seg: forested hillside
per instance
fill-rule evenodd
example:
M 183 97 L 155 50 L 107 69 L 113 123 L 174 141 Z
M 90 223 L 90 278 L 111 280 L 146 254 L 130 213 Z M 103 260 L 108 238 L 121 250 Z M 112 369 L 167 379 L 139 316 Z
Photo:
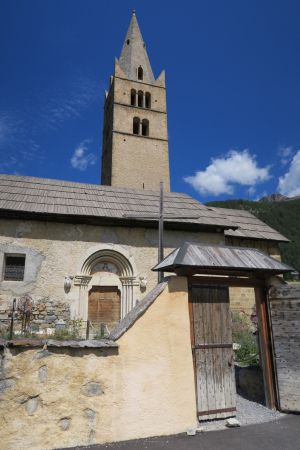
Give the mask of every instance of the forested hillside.
M 274 228 L 288 238 L 292 242 L 285 244 L 280 244 L 283 261 L 295 268 L 300 273 L 300 199 L 293 199 L 295 200 L 275 201 L 261 201 L 231 200 L 216 202 L 209 202 L 207 205 L 225 208 L 242 209 L 249 211 L 261 220 Z

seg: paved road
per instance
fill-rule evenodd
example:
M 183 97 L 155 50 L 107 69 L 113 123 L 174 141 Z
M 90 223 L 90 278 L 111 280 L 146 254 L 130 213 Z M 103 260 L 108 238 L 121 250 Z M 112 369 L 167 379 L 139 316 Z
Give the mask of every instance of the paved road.
M 130 441 L 113 444 L 99 445 L 95 445 L 87 447 L 76 447 L 73 449 L 108 450 L 229 450 L 300 450 L 300 415 L 289 415 L 276 421 L 257 425 L 245 426 L 240 428 L 230 429 L 219 431 L 212 431 L 191 436 L 181 435 L 146 439 Z

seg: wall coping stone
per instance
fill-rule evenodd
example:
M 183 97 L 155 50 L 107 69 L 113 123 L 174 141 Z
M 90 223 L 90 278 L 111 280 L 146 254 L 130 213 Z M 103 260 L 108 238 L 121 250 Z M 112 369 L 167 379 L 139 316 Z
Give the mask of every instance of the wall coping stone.
M 117 348 L 118 344 L 112 340 L 108 339 L 94 340 L 83 340 L 79 341 L 75 340 L 54 340 L 50 339 L 46 340 L 32 339 L 18 339 L 10 340 L 0 339 L 0 348 L 9 347 L 46 347 L 57 347 L 80 348 Z
M 136 305 L 119 323 L 109 335 L 109 339 L 111 339 L 114 341 L 120 338 L 144 313 L 149 307 L 164 290 L 168 283 L 167 281 L 162 281 L 164 282 L 158 284 L 138 303 Z

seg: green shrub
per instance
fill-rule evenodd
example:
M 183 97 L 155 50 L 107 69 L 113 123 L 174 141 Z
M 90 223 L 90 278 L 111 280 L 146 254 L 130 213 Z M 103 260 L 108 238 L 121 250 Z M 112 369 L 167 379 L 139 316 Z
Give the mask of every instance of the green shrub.
M 259 365 L 259 355 L 257 341 L 257 337 L 254 333 L 254 328 L 252 323 L 248 316 L 242 313 L 233 312 L 232 317 L 232 322 L 233 342 L 238 345 L 239 349 L 235 350 L 235 359 L 238 364 L 243 366 L 252 365 Z

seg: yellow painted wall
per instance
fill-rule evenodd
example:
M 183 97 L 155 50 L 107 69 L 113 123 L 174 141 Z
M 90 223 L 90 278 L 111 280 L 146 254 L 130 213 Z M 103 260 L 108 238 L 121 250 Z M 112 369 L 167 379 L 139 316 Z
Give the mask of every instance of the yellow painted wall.
M 89 351 L 72 349 L 42 357 L 41 349 L 29 349 L 15 355 L 6 350 L 2 363 L 2 371 L 3 375 L 0 408 L 1 449 L 9 450 L 22 449 L 41 450 L 109 442 L 185 432 L 188 427 L 196 426 L 196 410 L 193 363 L 191 350 L 188 306 L 187 283 L 185 278 L 172 277 L 167 287 L 148 309 L 118 341 L 119 347 L 118 354 L 105 350 L 106 355 L 99 356 L 96 350 Z

